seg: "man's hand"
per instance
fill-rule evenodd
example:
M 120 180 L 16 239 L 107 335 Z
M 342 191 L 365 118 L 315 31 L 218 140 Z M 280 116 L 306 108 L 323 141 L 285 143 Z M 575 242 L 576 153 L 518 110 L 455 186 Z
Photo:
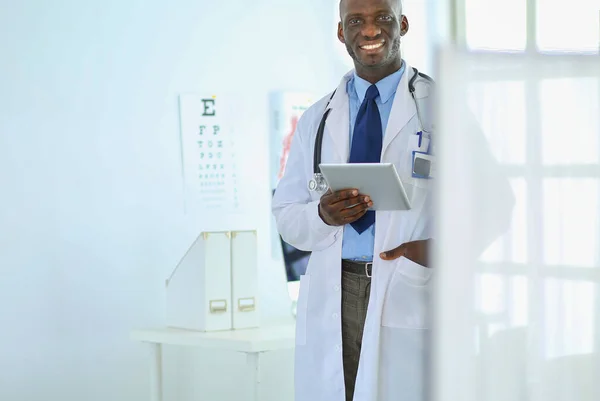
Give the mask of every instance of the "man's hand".
M 329 191 L 321 197 L 319 207 L 319 215 L 324 222 L 331 226 L 341 226 L 352 223 L 362 217 L 373 204 L 368 196 L 359 194 L 357 189 L 346 189 L 335 192 Z
M 408 242 L 403 244 L 396 248 L 389 251 L 383 252 L 380 255 L 381 259 L 389 261 L 397 259 L 403 256 L 412 261 L 425 267 L 429 267 L 429 250 L 432 239 L 423 240 Z

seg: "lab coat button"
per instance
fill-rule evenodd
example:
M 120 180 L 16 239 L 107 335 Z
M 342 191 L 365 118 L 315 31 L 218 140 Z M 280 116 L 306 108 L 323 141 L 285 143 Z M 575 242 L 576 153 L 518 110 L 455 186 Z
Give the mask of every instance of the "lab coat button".
M 335 319 L 338 319 L 339 317 L 340 316 L 336 313 L 335 313 L 331 316 Z
M 340 291 L 340 286 L 339 285 L 335 285 L 334 288 L 334 289 L 336 292 Z

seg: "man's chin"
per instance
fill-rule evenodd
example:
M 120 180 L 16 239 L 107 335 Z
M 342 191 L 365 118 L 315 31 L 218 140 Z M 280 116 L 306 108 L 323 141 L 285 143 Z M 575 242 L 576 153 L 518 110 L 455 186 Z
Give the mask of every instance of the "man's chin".
M 370 68 L 375 69 L 382 67 L 385 65 L 385 59 L 379 58 L 369 58 L 367 59 L 360 59 L 358 60 L 360 65 L 366 68 Z

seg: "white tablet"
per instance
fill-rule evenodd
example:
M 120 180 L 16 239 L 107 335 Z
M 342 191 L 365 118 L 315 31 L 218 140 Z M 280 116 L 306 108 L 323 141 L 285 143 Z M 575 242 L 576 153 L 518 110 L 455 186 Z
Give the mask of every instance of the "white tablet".
M 320 164 L 321 172 L 332 191 L 336 191 L 350 188 L 354 188 L 358 189 L 360 194 L 368 195 L 371 199 L 373 203 L 371 210 L 389 211 L 406 210 L 410 210 L 411 206 L 407 194 L 393 163 L 348 163 L 346 164 Z

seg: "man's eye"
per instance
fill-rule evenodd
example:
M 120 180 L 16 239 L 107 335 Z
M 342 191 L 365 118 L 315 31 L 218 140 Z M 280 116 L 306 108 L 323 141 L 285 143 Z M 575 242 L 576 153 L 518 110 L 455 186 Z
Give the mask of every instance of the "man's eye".
M 382 15 L 384 16 L 380 16 L 379 19 L 385 22 L 389 22 L 392 21 L 393 17 L 389 15 Z
M 355 18 L 348 21 L 350 22 L 347 22 L 351 25 L 354 25 L 359 23 L 360 21 L 359 19 Z

